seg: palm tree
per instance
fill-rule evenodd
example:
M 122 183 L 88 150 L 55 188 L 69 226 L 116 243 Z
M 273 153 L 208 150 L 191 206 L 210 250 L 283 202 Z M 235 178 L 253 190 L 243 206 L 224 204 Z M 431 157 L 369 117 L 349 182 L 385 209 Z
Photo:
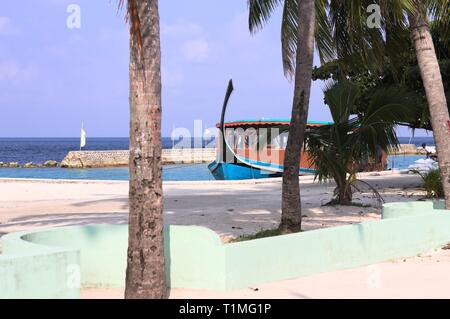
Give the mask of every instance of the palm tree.
M 423 1 L 413 0 L 414 8 L 413 12 L 409 13 L 409 19 L 411 36 L 415 49 L 419 67 L 426 94 L 437 151 L 442 183 L 445 195 L 445 200 L 446 208 L 450 210 L 450 119 L 444 87 L 437 57 L 430 30 L 428 16 L 443 17 L 447 19 L 450 12 L 450 4 L 448 0 L 439 0 Z
M 409 27 L 405 20 L 405 12 L 409 13 L 410 19 L 421 12 L 422 18 L 418 20 L 420 28 L 412 28 L 413 38 L 417 38 L 419 29 L 430 39 L 426 16 L 430 15 L 437 19 L 448 19 L 449 0 L 361 0 L 357 1 L 339 0 L 315 0 L 316 17 L 315 34 L 316 46 L 322 63 L 338 59 L 344 76 L 346 72 L 350 72 L 355 63 L 362 65 L 371 70 L 376 71 L 383 65 L 385 55 L 393 58 L 398 51 L 405 47 L 401 31 Z M 251 33 L 259 30 L 269 19 L 277 6 L 284 4 L 281 35 L 283 66 L 286 75 L 291 76 L 295 71 L 297 83 L 299 50 L 309 45 L 298 40 L 299 14 L 303 13 L 296 9 L 303 4 L 304 0 L 249 0 L 249 24 Z M 435 133 L 437 148 L 441 156 L 439 160 L 446 193 L 446 206 L 450 209 L 450 151 L 443 134 L 450 131 L 450 123 L 444 107 L 446 105 L 438 65 L 432 42 L 422 40 L 416 50 L 428 47 L 427 57 L 422 56 L 421 68 L 423 76 L 426 76 L 427 62 L 433 61 L 425 86 L 430 110 L 434 109 L 431 115 L 439 133 Z M 304 130 L 306 119 L 296 125 L 294 117 L 290 127 L 300 134 L 290 138 L 285 154 L 290 160 L 285 162 L 285 171 L 283 175 L 282 218 L 281 229 L 299 230 L 301 221 L 299 188 L 293 167 L 295 157 L 303 142 L 300 135 Z M 379 5 L 384 15 L 379 28 L 370 28 L 367 24 L 367 7 L 374 3 Z M 418 6 L 430 10 L 418 10 Z M 295 92 L 299 90 L 296 83 Z
M 285 73 L 291 76 L 295 73 L 295 85 L 288 140 L 285 153 L 282 189 L 282 214 L 279 228 L 282 233 L 299 232 L 301 228 L 301 203 L 299 181 L 299 171 L 300 155 L 304 140 L 309 106 L 313 64 L 316 20 L 316 4 L 314 0 L 285 0 L 284 7 L 282 29 L 282 42 L 283 62 Z M 249 26 L 252 33 L 261 28 L 270 17 L 276 7 L 282 4 L 283 0 L 249 0 Z
M 129 65 L 130 81 L 130 158 L 129 169 L 130 173 L 129 190 L 129 234 L 127 260 L 125 298 L 167 298 L 167 291 L 165 273 L 165 264 L 163 240 L 163 204 L 162 181 L 161 146 L 161 65 L 159 16 L 157 0 L 127 0 L 127 18 L 130 24 L 130 61 Z M 119 8 L 124 5 L 124 0 L 120 0 Z
M 352 201 L 353 190 L 359 190 L 361 184 L 368 186 L 377 194 L 376 190 L 368 184 L 357 179 L 357 174 L 367 161 L 377 160 L 382 151 L 387 152 L 397 148 L 398 144 L 395 128 L 398 122 L 415 116 L 418 111 L 411 107 L 409 101 L 411 97 L 409 93 L 399 88 L 392 87 L 384 89 L 378 89 L 363 113 L 353 114 L 360 97 L 361 91 L 359 85 L 345 81 L 331 84 L 325 91 L 325 100 L 330 109 L 333 120 L 333 124 L 312 128 L 306 134 L 306 147 L 316 171 L 316 178 L 321 182 L 331 178 L 336 182 L 335 198 L 329 203 L 333 204 L 350 205 Z
M 449 21 L 450 5 L 449 0 L 362 0 L 356 1 L 330 0 L 330 9 L 328 15 L 329 24 L 334 33 L 334 41 L 329 44 L 336 58 L 341 58 L 343 69 L 354 66 L 355 55 L 360 57 L 368 69 L 375 70 L 383 65 L 385 57 L 389 58 L 391 63 L 395 64 L 400 50 L 406 50 L 409 46 L 404 42 L 409 40 L 403 35 L 409 33 L 413 44 L 425 91 L 439 158 L 439 163 L 446 201 L 446 207 L 450 210 L 450 119 L 442 77 L 430 29 L 429 18 L 445 26 L 443 42 L 445 46 L 450 35 Z M 361 14 L 370 2 L 380 5 L 382 16 L 382 20 L 379 28 L 370 29 L 367 25 L 365 16 Z
M 289 78 L 295 77 L 294 94 L 287 146 L 285 152 L 282 191 L 282 214 L 279 229 L 283 232 L 297 232 L 301 230 L 301 203 L 298 170 L 299 170 L 300 155 L 303 145 L 308 114 L 314 51 L 314 45 L 317 48 L 321 62 L 333 61 L 336 52 L 341 55 L 346 57 L 348 48 L 346 45 L 336 47 L 335 37 L 346 35 L 346 30 L 341 30 L 338 23 L 333 24 L 337 28 L 332 28 L 330 20 L 337 22 L 345 18 L 333 4 L 343 4 L 353 1 L 340 0 L 248 0 L 249 12 L 249 26 L 250 32 L 254 33 L 261 29 L 268 21 L 275 10 L 279 6 L 283 6 L 281 29 L 281 39 L 283 68 L 285 75 Z M 383 37 L 382 33 L 375 30 L 370 30 L 366 32 L 358 32 L 358 37 L 361 49 L 366 61 L 371 61 L 367 53 L 370 52 L 365 45 L 368 40 L 379 45 L 382 41 Z M 351 27 L 355 29 L 356 24 Z

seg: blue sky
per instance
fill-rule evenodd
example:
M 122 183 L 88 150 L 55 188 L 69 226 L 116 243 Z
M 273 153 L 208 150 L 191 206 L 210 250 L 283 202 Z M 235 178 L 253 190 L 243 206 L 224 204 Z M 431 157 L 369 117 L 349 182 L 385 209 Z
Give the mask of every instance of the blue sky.
M 83 120 L 89 137 L 128 136 L 129 124 L 128 89 L 128 35 L 122 12 L 117 14 L 117 0 L 24 0 L 3 2 L 0 12 L 0 137 L 77 137 Z M 274 117 L 289 118 L 293 88 L 283 75 L 280 55 L 279 32 L 280 18 L 278 12 L 266 28 L 253 37 L 248 33 L 246 0 L 161 0 L 160 5 L 162 49 L 163 95 L 163 136 L 169 136 L 173 127 L 185 127 L 193 131 L 194 120 L 202 120 L 205 128 L 213 126 L 218 120 L 222 101 L 228 78 L 234 78 L 235 91 L 229 106 L 227 119 Z M 329 112 L 323 102 L 322 83 L 313 83 L 309 120 L 330 120 Z M 68 29 L 65 23 L 70 14 L 66 12 L 68 4 L 78 4 L 81 9 L 81 29 Z M 409 135 L 408 130 L 401 130 L 400 135 Z

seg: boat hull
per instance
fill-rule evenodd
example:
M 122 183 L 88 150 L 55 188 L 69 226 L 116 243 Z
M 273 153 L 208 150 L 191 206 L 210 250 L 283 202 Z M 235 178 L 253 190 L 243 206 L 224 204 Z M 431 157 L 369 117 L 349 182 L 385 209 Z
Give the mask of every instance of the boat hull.
M 233 163 L 219 163 L 215 161 L 208 165 L 209 170 L 216 180 L 234 180 L 253 179 L 257 179 L 277 177 L 281 176 L 281 173 L 277 172 L 264 171 L 260 169 L 254 168 L 244 163 L 235 164 Z
M 215 161 L 208 165 L 208 168 L 216 180 L 237 180 L 254 179 L 258 179 L 278 177 L 282 177 L 282 168 L 278 171 L 269 170 L 265 170 L 259 167 L 257 168 L 242 162 L 238 163 L 220 163 Z M 304 174 L 310 174 L 314 172 L 313 170 L 301 168 L 299 171 L 299 175 Z

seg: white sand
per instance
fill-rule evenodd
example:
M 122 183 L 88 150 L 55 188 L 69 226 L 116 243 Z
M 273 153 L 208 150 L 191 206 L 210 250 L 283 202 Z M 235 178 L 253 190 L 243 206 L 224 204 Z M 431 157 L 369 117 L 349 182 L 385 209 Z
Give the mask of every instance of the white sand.
M 0 234 L 15 231 L 43 227 L 99 223 L 126 223 L 128 211 L 128 182 L 87 182 L 12 180 L 0 180 Z M 276 228 L 280 219 L 281 179 L 232 182 L 169 182 L 164 184 L 165 204 L 165 222 L 169 224 L 205 226 L 215 231 L 224 239 L 246 233 L 252 233 L 260 229 Z M 320 185 L 314 182 L 311 177 L 303 177 L 301 182 L 303 214 L 303 229 L 307 230 L 361 222 L 380 218 L 380 205 L 369 192 L 356 195 L 353 201 L 375 207 L 341 207 L 321 206 L 331 199 L 335 187 L 331 184 Z M 423 196 L 424 192 L 416 188 L 421 181 L 417 176 L 384 173 L 380 174 L 364 174 L 364 180 L 376 186 L 387 202 L 411 200 L 417 200 Z
M 170 295 L 174 298 L 248 298 L 285 298 L 336 297 L 340 298 L 355 297 L 385 298 L 398 297 L 450 297 L 450 278 L 447 274 L 450 264 L 450 253 L 446 250 L 424 257 L 385 263 L 373 266 L 316 275 L 292 280 L 261 285 L 258 290 L 248 289 L 226 292 L 213 292 L 173 289 Z M 0 236 L 8 232 L 46 227 L 100 223 L 122 224 L 127 222 L 128 202 L 127 198 L 128 182 L 87 182 L 14 180 L 0 180 Z M 281 184 L 279 179 L 268 180 L 231 182 L 169 182 L 164 184 L 165 202 L 165 222 L 170 224 L 189 225 L 201 225 L 215 230 L 224 240 L 245 233 L 252 233 L 262 228 L 273 228 L 278 225 L 280 217 Z M 355 196 L 355 201 L 373 207 L 321 207 L 332 198 L 334 186 L 330 184 L 322 185 L 313 182 L 311 177 L 301 177 L 303 215 L 303 229 L 307 230 L 356 223 L 380 218 L 380 204 L 367 192 Z M 416 176 L 387 172 L 378 174 L 368 173 L 362 175 L 363 179 L 377 188 L 387 202 L 416 200 L 423 197 L 424 192 L 418 188 L 421 180 Z M 83 298 L 123 297 L 123 291 L 119 289 L 104 290 L 83 290 Z M 374 276 L 376 283 L 371 283 Z

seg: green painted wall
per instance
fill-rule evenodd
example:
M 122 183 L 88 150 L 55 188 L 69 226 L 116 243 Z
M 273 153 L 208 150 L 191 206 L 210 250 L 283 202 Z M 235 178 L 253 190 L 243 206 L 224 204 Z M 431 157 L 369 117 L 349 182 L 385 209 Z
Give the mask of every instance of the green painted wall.
M 394 218 L 415 216 L 424 215 L 429 215 L 435 209 L 444 209 L 446 204 L 442 201 L 417 201 L 415 202 L 409 202 L 389 203 L 383 205 L 382 217 L 383 219 Z
M 318 273 L 366 265 L 406 256 L 412 256 L 447 243 L 450 239 L 450 212 L 444 213 L 435 213 L 430 216 L 417 216 L 398 218 L 313 231 L 285 236 L 275 237 L 234 244 L 226 245 L 226 288 L 230 289 L 247 287 L 264 282 L 283 280 Z
M 5 235 L 2 239 L 4 254 L 0 256 L 0 298 L 8 298 L 12 296 L 26 297 L 31 294 L 37 297 L 52 298 L 56 294 L 64 298 L 69 297 L 78 297 L 79 289 L 75 291 L 66 287 L 70 266 L 78 265 L 80 269 L 82 287 L 124 287 L 125 282 L 126 259 L 128 230 L 126 225 L 107 225 L 80 226 L 66 227 Z M 170 226 L 165 228 L 165 249 L 167 272 L 167 280 L 171 287 L 225 290 L 224 275 L 224 253 L 221 241 L 215 232 L 202 227 L 190 226 Z M 14 285 L 14 282 L 28 282 L 27 286 Z M 63 278 L 61 276 L 55 277 L 55 273 L 68 275 Z M 42 285 L 41 281 L 49 281 L 49 285 Z M 30 266 L 25 269 L 22 264 Z M 53 281 L 60 285 L 53 285 Z M 36 290 L 29 289 L 36 286 Z
M 3 253 L 0 257 L 0 298 L 79 298 L 80 292 L 77 278 L 80 278 L 76 271 L 79 269 L 80 257 L 79 252 L 74 250 L 53 248 L 40 245 L 21 240 L 24 233 L 16 233 L 2 237 L 2 245 Z
M 267 282 L 288 279 L 323 272 L 366 265 L 391 259 L 415 255 L 450 242 L 450 211 L 433 209 L 443 205 L 425 202 L 386 204 L 383 210 L 383 220 L 365 223 L 223 245 L 216 233 L 208 229 L 194 226 L 170 226 L 165 228 L 165 247 L 168 281 L 171 287 L 222 290 L 248 287 Z M 0 255 L 0 298 L 18 297 L 77 298 L 80 290 L 67 285 L 73 274 L 67 270 L 76 265 L 81 266 L 81 284 L 85 287 L 123 287 L 125 278 L 127 239 L 127 225 L 93 225 L 68 227 L 6 235 L 3 239 L 4 255 Z

